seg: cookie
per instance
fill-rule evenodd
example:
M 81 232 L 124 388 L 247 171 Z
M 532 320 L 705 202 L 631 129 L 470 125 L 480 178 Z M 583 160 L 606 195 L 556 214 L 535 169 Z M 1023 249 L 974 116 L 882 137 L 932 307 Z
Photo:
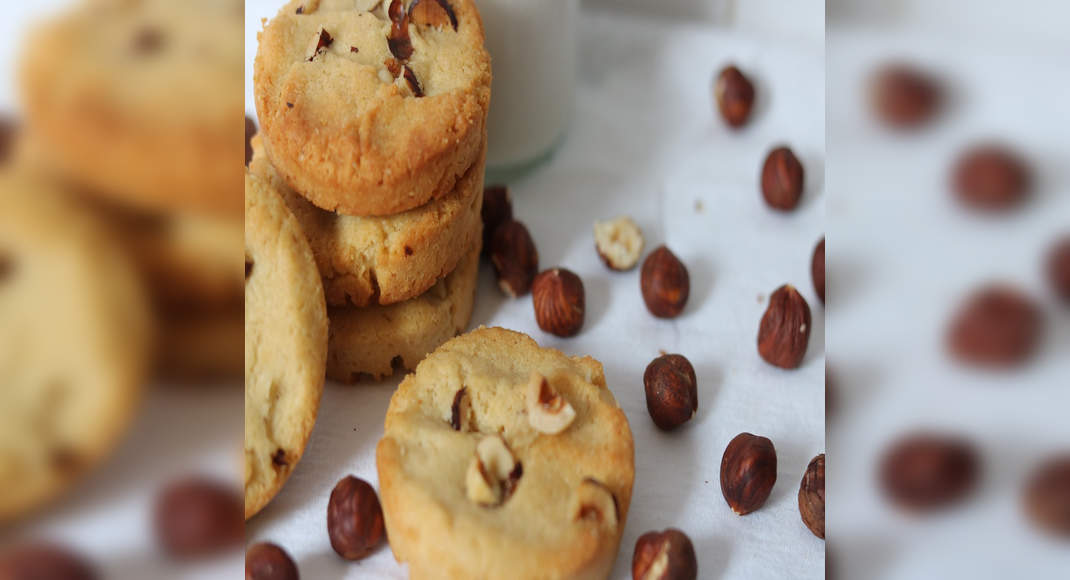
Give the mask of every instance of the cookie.
M 241 304 L 233 304 L 217 308 L 193 309 L 186 308 L 161 312 L 156 367 L 161 376 L 166 379 L 199 382 L 242 378 L 244 366 L 244 313 Z
M 611 570 L 628 513 L 634 477 L 634 444 L 627 420 L 607 386 L 601 364 L 590 357 L 569 357 L 556 350 L 541 348 L 529 336 L 499 328 L 482 328 L 447 342 L 419 364 L 394 393 L 387 412 L 384 435 L 376 450 L 382 505 L 391 548 L 398 561 L 408 563 L 411 578 L 606 578 Z
M 152 326 L 147 298 L 132 265 L 120 246 L 103 225 L 47 183 L 11 169 L 0 174 L 0 458 L 0 522 L 11 521 L 56 497 L 108 456 L 129 426 L 141 395 L 150 355 Z
M 479 246 L 477 241 L 454 271 L 419 297 L 392 305 L 382 306 L 329 308 L 328 313 L 330 321 L 327 367 L 327 378 L 342 382 L 355 382 L 363 378 L 379 379 L 391 374 L 397 369 L 410 370 L 429 353 L 443 343 L 466 329 L 473 309 L 479 269 Z
M 303 232 L 278 193 L 260 178 L 246 173 L 245 182 L 245 449 L 245 518 L 252 517 L 274 497 L 292 472 L 303 453 L 316 418 L 323 386 L 327 338 L 326 308 L 319 275 Z
M 19 73 L 27 129 L 43 142 L 52 162 L 68 177 L 97 193 L 142 209 L 194 211 L 241 216 L 241 191 L 244 47 L 241 32 L 244 20 L 244 3 L 237 0 L 138 1 L 106 0 L 81 3 L 28 34 Z
M 269 158 L 290 187 L 320 207 L 346 215 L 389 215 L 416 208 L 453 190 L 455 184 L 481 155 L 490 96 L 491 72 L 482 23 L 473 0 L 294 0 L 285 4 L 260 34 L 254 69 L 254 86 L 256 107 Z
M 288 188 L 264 153 L 261 137 L 253 137 L 254 157 L 249 170 L 270 181 L 281 194 L 306 233 L 322 277 L 328 304 L 333 306 L 383 304 L 393 304 L 421 295 L 457 266 L 480 233 L 485 150 L 458 182 L 452 192 L 421 207 L 390 216 L 374 217 L 345 216 L 322 210 Z

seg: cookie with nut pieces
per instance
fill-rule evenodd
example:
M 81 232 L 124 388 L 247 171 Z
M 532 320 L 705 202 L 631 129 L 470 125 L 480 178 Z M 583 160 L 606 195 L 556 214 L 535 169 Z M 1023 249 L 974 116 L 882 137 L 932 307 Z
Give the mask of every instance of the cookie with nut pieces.
M 634 445 L 627 419 L 607 386 L 601 364 L 589 357 L 569 357 L 556 350 L 541 348 L 527 335 L 499 328 L 482 328 L 447 342 L 418 365 L 392 397 L 377 454 L 380 493 L 391 548 L 398 560 L 408 564 L 411 578 L 529 577 L 605 578 L 612 568 L 628 512 L 634 478 Z
M 255 102 L 269 157 L 287 184 L 319 207 L 347 215 L 389 215 L 418 207 L 448 193 L 478 158 L 483 146 L 491 80 L 490 58 L 484 47 L 483 25 L 474 0 L 294 0 L 285 4 L 260 34 L 254 74 Z

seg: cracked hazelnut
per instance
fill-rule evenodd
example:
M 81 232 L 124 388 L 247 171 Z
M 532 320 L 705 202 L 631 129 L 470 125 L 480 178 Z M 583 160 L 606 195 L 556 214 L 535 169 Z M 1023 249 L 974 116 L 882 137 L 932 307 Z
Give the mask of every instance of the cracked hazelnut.
M 307 61 L 312 62 L 316 56 L 325 53 L 328 48 L 333 44 L 333 37 L 323 28 L 320 29 L 310 43 L 310 47 L 307 53 L 308 54 Z
M 1048 254 L 1047 263 L 1047 273 L 1050 285 L 1057 296 L 1065 303 L 1070 305 L 1070 235 L 1067 235 L 1056 242 Z
M 424 95 L 423 89 L 412 70 L 407 64 L 402 67 L 402 74 L 407 87 L 413 96 L 417 98 L 422 98 Z
M 513 220 L 513 212 L 511 202 L 511 197 L 508 187 L 503 185 L 493 185 L 484 188 L 483 205 L 481 211 L 483 226 L 484 252 L 489 255 L 491 248 L 493 236 L 499 226 Z
M 374 488 L 367 482 L 354 476 L 350 475 L 341 479 L 332 490 L 327 507 L 327 528 L 331 546 L 338 555 L 347 560 L 360 560 L 371 554 L 384 538 L 384 522 L 380 503 Z
M 825 454 L 820 454 L 810 461 L 801 482 L 798 497 L 799 510 L 803 522 L 814 535 L 821 539 L 825 539 Z
M 898 129 L 917 128 L 931 119 L 939 108 L 941 92 L 936 81 L 923 72 L 908 64 L 895 63 L 883 66 L 870 80 L 870 100 L 876 116 L 887 126 Z
M 761 191 L 766 202 L 771 208 L 781 211 L 790 211 L 796 208 L 802 196 L 804 181 L 804 168 L 791 149 L 786 146 L 780 146 L 769 152 L 763 165 L 761 176 Z
M 577 488 L 574 496 L 572 512 L 575 520 L 595 522 L 610 529 L 616 529 L 620 520 L 619 505 L 615 495 L 605 484 L 593 478 L 588 477 L 583 480 Z
M 391 29 L 387 39 L 389 50 L 393 56 L 403 62 L 407 62 L 413 53 L 413 48 L 408 30 L 409 16 L 404 7 L 402 0 L 392 0 L 388 9 L 388 17 L 391 22 Z
M 510 220 L 499 225 L 493 235 L 490 250 L 490 259 L 496 273 L 500 290 L 509 297 L 516 298 L 529 292 L 538 271 L 538 252 L 529 231 L 522 222 Z
M 955 163 L 952 174 L 952 188 L 957 200 L 963 205 L 980 211 L 1005 211 L 1021 205 L 1029 194 L 1030 176 L 1026 163 L 1017 153 L 1002 145 L 990 143 L 973 147 L 962 154 Z
M 784 285 L 777 289 L 770 298 L 768 306 L 761 320 L 757 340 L 759 354 L 767 362 L 775 366 L 786 369 L 793 369 L 799 367 L 803 360 L 808 346 L 808 341 L 811 329 L 811 314 L 808 304 L 792 285 Z
M 714 90 L 715 96 L 720 113 L 725 122 L 732 128 L 741 128 L 747 121 L 751 113 L 755 97 L 754 85 L 734 66 L 728 66 L 720 71 L 716 80 Z
M 696 375 L 692 366 L 686 357 L 678 354 L 665 354 L 653 360 L 647 367 L 644 374 L 644 384 L 648 411 L 655 424 L 662 430 L 671 430 L 690 420 L 696 412 L 698 403 Z
M 953 357 L 962 363 L 981 367 L 1008 368 L 1024 363 L 1034 354 L 1038 345 L 1042 328 L 1041 310 L 1031 298 L 1016 288 L 1001 284 L 993 284 L 983 287 L 969 296 L 953 318 L 948 333 L 948 347 Z
M 189 478 L 172 483 L 162 490 L 155 503 L 154 516 L 154 526 L 158 542 L 169 555 L 179 558 L 192 558 L 216 554 L 241 543 L 244 536 L 243 504 L 241 494 L 229 485 L 209 479 Z
M 536 321 L 542 330 L 560 337 L 570 337 L 576 335 L 582 327 L 585 315 L 585 296 L 583 283 L 577 275 L 565 268 L 554 268 L 538 274 L 532 285 L 533 303 Z
M 473 411 L 470 398 L 467 392 L 467 388 L 461 388 L 456 392 L 451 408 L 451 418 L 450 422 L 451 426 L 455 431 L 466 432 L 473 430 L 472 426 L 474 422 Z
M 649 311 L 655 316 L 661 318 L 674 318 L 682 312 L 688 300 L 690 288 L 689 274 L 687 268 L 666 246 L 662 245 L 657 248 L 645 259 L 641 269 L 640 278 L 642 296 Z
M 1070 454 L 1052 457 L 1037 467 L 1028 479 L 1023 499 L 1027 516 L 1037 528 L 1054 536 L 1070 539 Z
M 466 475 L 466 491 L 468 499 L 484 507 L 499 506 L 511 496 L 522 473 L 521 463 L 517 461 L 503 439 L 497 435 L 489 435 L 480 440 L 476 447 L 475 455 L 471 460 Z
M 632 571 L 633 580 L 693 580 L 697 578 L 697 560 L 693 545 L 685 533 L 677 529 L 670 528 L 660 532 L 652 531 L 645 533 L 638 538 L 633 552 Z
M 625 271 L 634 268 L 638 262 L 644 246 L 644 239 L 640 229 L 631 218 L 622 216 L 609 221 L 599 221 L 594 223 L 594 234 L 596 249 L 603 262 L 612 270 Z
M 299 575 L 296 565 L 292 559 L 282 548 L 275 544 L 266 542 L 262 542 L 252 546 L 247 550 L 245 560 L 245 580 L 299 580 Z
M 777 479 L 777 458 L 773 443 L 767 438 L 747 433 L 741 433 L 730 442 L 725 451 L 721 462 L 720 479 L 722 492 L 728 504 L 737 515 L 746 515 L 760 508 L 768 498 Z
M 883 491 L 890 501 L 901 508 L 915 512 L 932 511 L 963 500 L 975 486 L 979 471 L 979 459 L 973 446 L 967 441 L 956 437 L 931 433 L 916 433 L 898 439 L 884 454 L 879 467 L 879 479 Z
M 824 305 L 825 301 L 825 281 L 826 277 L 825 254 L 825 238 L 822 238 L 815 248 L 812 258 L 811 265 L 811 271 L 812 279 L 815 291 Z
M 418 25 L 440 28 L 450 26 L 455 30 L 457 30 L 458 25 L 455 13 L 449 3 L 445 0 L 414 0 L 409 9 L 408 14 L 412 21 Z
M 538 432 L 553 435 L 557 434 L 565 430 L 575 419 L 575 411 L 569 402 L 560 394 L 555 392 L 545 377 L 537 373 L 533 373 L 527 387 L 526 394 L 526 406 L 530 425 Z
M 95 568 L 80 555 L 60 545 L 49 543 L 28 543 L 12 546 L 5 546 L 0 552 L 0 578 L 7 580 L 94 580 L 100 577 Z

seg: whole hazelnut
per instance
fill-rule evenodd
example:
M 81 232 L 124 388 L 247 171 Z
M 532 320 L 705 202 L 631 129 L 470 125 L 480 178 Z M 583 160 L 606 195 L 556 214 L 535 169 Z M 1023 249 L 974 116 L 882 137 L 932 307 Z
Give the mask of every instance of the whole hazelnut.
M 654 359 L 647 367 L 644 374 L 644 384 L 648 411 L 655 424 L 662 430 L 671 430 L 690 420 L 697 411 L 698 400 L 696 375 L 692 365 L 684 356 L 677 354 L 667 354 Z
M 644 239 L 640 229 L 630 217 L 619 217 L 612 220 L 594 223 L 594 234 L 596 249 L 601 259 L 611 270 L 624 271 L 634 268 L 638 261 L 644 246 Z
M 538 254 L 534 243 L 525 225 L 518 221 L 510 220 L 499 225 L 494 233 L 491 246 L 490 259 L 496 273 L 499 287 L 504 294 L 513 298 L 526 294 L 530 289 L 535 276 L 538 271 Z
M 327 511 L 327 530 L 332 548 L 343 558 L 349 560 L 359 560 L 369 556 L 384 538 L 384 522 L 380 503 L 373 487 L 362 479 L 349 475 L 340 480 L 333 489 L 329 499 Z
M 682 312 L 688 300 L 690 288 L 689 274 L 687 268 L 666 246 L 662 245 L 657 248 L 645 259 L 641 269 L 640 281 L 642 295 L 647 308 L 654 316 L 662 318 L 674 318 Z
M 815 291 L 824 305 L 825 301 L 825 280 L 826 276 L 825 255 L 825 238 L 822 238 L 815 248 L 812 258 L 811 265 L 811 271 L 813 283 Z
M 871 104 L 878 118 L 887 126 L 898 129 L 906 129 L 919 127 L 931 119 L 940 106 L 941 92 L 936 82 L 925 73 L 910 65 L 902 63 L 894 63 L 883 66 L 872 78 L 870 89 Z
M 801 481 L 798 496 L 799 511 L 803 522 L 814 535 L 821 539 L 825 539 L 825 454 L 820 454 L 811 460 Z
M 1070 235 L 1067 235 L 1056 242 L 1049 252 L 1047 260 L 1047 272 L 1050 284 L 1056 295 L 1066 304 L 1070 305 Z
M 940 434 L 920 432 L 902 437 L 894 442 L 884 454 L 879 467 L 879 479 L 883 492 L 891 502 L 903 509 L 915 512 L 929 511 L 947 506 L 963 499 L 975 486 L 979 470 L 979 461 L 974 447 L 968 442 L 960 438 Z
M 577 275 L 565 268 L 554 268 L 541 273 L 536 277 L 532 286 L 532 294 L 535 317 L 539 327 L 544 331 L 562 337 L 570 337 L 576 335 L 583 326 L 585 314 L 585 295 L 583 283 Z
M 1022 291 L 1004 284 L 991 284 L 976 291 L 967 298 L 952 320 L 948 334 L 948 348 L 953 357 L 961 363 L 982 367 L 999 368 L 1009 368 L 1026 362 L 1037 349 L 1042 329 L 1041 309 Z
M 34 543 L 4 547 L 0 552 L 0 579 L 9 580 L 94 580 L 100 577 L 92 566 L 79 555 L 64 547 L 48 543 Z
M 494 233 L 500 225 L 513 220 L 513 212 L 510 193 L 508 187 L 503 185 L 492 185 L 484 188 L 483 202 L 481 213 L 483 225 L 483 249 L 486 254 L 490 254 Z
M 741 433 L 730 442 L 723 455 L 720 472 L 720 480 L 722 492 L 728 504 L 737 515 L 746 515 L 760 508 L 768 498 L 777 479 L 777 458 L 773 443 L 767 438 L 747 433 Z
M 1037 467 L 1028 479 L 1023 499 L 1027 516 L 1038 529 L 1057 537 L 1070 538 L 1070 454 L 1064 454 L 1050 458 Z
M 779 146 L 768 153 L 762 168 L 761 179 L 761 192 L 766 202 L 770 207 L 780 211 L 790 211 L 796 208 L 801 198 L 804 184 L 804 170 L 802 165 L 789 147 L 785 146 Z
M 761 320 L 757 340 L 759 354 L 765 361 L 775 366 L 786 369 L 793 369 L 799 367 L 803 360 L 808 346 L 808 341 L 811 329 L 811 314 L 808 304 L 792 285 L 784 285 L 777 289 L 770 297 L 768 306 Z
M 996 144 L 983 144 L 969 149 L 960 156 L 954 166 L 952 174 L 952 189 L 959 202 L 965 206 L 982 211 L 1005 211 L 1021 205 L 1029 194 L 1030 180 L 1029 171 L 1024 160 L 1015 152 L 1004 146 Z
M 660 532 L 652 531 L 645 533 L 638 538 L 633 552 L 632 573 L 633 580 L 693 580 L 697 578 L 697 559 L 692 542 L 684 532 L 674 528 L 670 528 Z
M 266 542 L 262 542 L 252 546 L 246 551 L 245 566 L 245 580 L 299 580 L 299 575 L 296 565 L 292 559 L 282 548 L 275 544 Z
M 719 111 L 726 124 L 735 129 L 742 127 L 748 120 L 752 110 L 755 97 L 754 87 L 748 78 L 741 73 L 737 67 L 730 65 L 720 71 L 714 84 L 714 92 Z
M 169 555 L 176 558 L 194 558 L 213 555 L 240 544 L 244 538 L 244 510 L 242 497 L 239 491 L 227 484 L 206 478 L 192 477 L 177 481 L 165 487 L 156 499 L 154 509 L 154 527 L 158 542 Z

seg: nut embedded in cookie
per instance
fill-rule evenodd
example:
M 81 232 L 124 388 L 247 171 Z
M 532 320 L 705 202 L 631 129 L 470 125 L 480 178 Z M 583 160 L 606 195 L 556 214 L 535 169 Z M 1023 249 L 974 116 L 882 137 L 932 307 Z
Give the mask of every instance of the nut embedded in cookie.
M 516 460 L 505 442 L 500 436 L 492 435 L 483 438 L 477 445 L 475 455 L 470 462 L 466 477 L 467 496 L 471 501 L 486 507 L 498 506 L 510 497 L 522 473 L 522 464 Z
M 543 375 L 536 372 L 531 374 L 526 393 L 526 404 L 529 424 L 538 432 L 553 435 L 557 434 L 568 428 L 575 418 L 576 414 L 574 409 L 560 393 L 556 392 Z

